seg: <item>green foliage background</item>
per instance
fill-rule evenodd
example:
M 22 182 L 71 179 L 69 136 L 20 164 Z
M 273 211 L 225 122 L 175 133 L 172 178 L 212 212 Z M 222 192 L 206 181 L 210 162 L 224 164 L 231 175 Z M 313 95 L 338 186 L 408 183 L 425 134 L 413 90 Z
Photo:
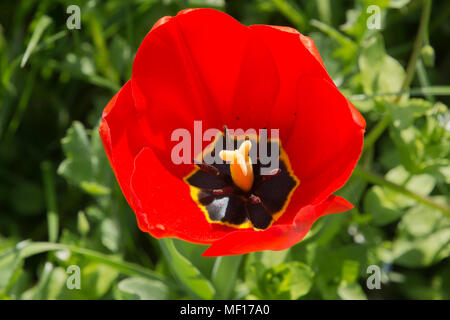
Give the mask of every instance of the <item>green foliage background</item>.
M 122 1 L 28 0 L 30 1 L 0 1 L 0 299 L 182 299 L 187 298 L 310 299 L 450 299 L 450 228 L 449 187 L 450 116 L 447 106 L 450 101 L 450 2 L 423 0 L 338 1 L 230 0 L 144 0 Z M 211 7 L 226 11 L 245 24 L 291 25 L 314 39 L 329 72 L 341 90 L 363 114 L 367 121 L 366 143 L 363 156 L 350 181 L 338 193 L 357 205 L 351 212 L 327 216 L 316 222 L 306 239 L 289 250 L 219 258 L 202 258 L 204 247 L 170 239 L 156 240 L 138 230 L 135 218 L 119 190 L 106 159 L 96 130 L 103 107 L 130 75 L 134 53 L 148 31 L 160 16 L 171 15 L 186 7 Z M 383 272 L 381 290 L 369 290 L 366 285 L 368 265 L 378 265 Z M 75 3 L 81 7 L 81 30 L 68 30 L 66 7 Z M 71 264 L 81 267 L 81 290 L 70 290 L 66 287 L 67 269 Z M 382 30 L 369 30 L 366 25 L 368 5 L 380 6 Z

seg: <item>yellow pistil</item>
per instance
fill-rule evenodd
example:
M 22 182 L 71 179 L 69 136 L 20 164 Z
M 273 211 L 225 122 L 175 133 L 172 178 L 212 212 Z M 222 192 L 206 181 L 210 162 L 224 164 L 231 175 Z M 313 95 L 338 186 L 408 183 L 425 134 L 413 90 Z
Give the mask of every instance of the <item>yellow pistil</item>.
M 249 191 L 252 187 L 254 179 L 252 164 L 251 159 L 249 153 L 252 144 L 249 140 L 245 140 L 238 149 L 233 151 L 229 150 L 223 150 L 218 154 L 223 160 L 231 162 L 230 167 L 231 176 L 234 184 L 244 191 Z

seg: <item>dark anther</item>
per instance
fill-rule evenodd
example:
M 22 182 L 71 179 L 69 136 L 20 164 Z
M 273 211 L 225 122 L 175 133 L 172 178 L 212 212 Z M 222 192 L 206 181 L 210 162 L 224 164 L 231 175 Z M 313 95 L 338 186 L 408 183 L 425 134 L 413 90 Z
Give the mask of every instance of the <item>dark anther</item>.
M 199 168 L 201 170 L 209 174 L 218 176 L 220 175 L 220 171 L 215 167 L 211 165 L 202 163 L 196 163 L 196 164 Z
M 252 194 L 248 197 L 250 201 L 253 204 L 260 204 L 262 202 L 260 198 L 257 196 L 253 194 Z
M 226 187 L 224 188 L 218 189 L 214 189 L 213 192 L 214 195 L 225 195 L 232 194 L 233 192 L 233 187 Z

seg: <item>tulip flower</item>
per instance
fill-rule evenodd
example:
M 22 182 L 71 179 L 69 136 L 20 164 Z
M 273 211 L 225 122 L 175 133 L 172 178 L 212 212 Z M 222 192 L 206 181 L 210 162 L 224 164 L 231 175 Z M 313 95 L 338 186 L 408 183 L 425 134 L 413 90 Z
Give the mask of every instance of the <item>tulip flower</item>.
M 358 111 L 340 92 L 329 76 L 312 40 L 292 28 L 263 25 L 244 26 L 227 14 L 211 9 L 191 9 L 182 11 L 174 17 L 163 17 L 153 27 L 142 42 L 134 60 L 131 78 L 105 107 L 100 128 L 100 134 L 109 160 L 125 197 L 136 215 L 139 228 L 157 238 L 172 237 L 199 244 L 210 244 L 204 256 L 234 255 L 264 250 L 283 250 L 301 241 L 316 220 L 326 214 L 343 212 L 353 208 L 349 201 L 332 194 L 346 183 L 362 152 L 365 121 Z M 194 137 L 194 121 L 200 121 L 204 129 L 217 128 L 216 135 L 209 141 L 202 141 L 199 151 L 193 141 L 185 142 L 193 147 L 192 161 L 173 161 L 174 148 L 180 141 L 174 141 L 173 133 L 180 128 Z M 278 151 L 271 154 L 279 165 L 269 170 L 257 153 L 273 147 Z M 257 133 L 262 129 L 276 130 L 279 134 L 266 140 Z M 233 134 L 238 129 L 246 130 L 255 129 L 256 135 Z M 205 156 L 222 161 L 206 163 Z

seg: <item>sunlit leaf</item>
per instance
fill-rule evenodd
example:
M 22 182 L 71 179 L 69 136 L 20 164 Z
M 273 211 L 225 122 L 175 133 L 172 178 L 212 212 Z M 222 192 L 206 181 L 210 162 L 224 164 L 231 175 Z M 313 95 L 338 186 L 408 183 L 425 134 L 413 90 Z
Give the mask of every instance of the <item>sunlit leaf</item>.
M 210 299 L 214 298 L 215 290 L 211 284 L 192 264 L 192 263 L 179 253 L 175 247 L 171 239 L 159 239 L 159 243 L 163 253 L 174 275 L 187 291 L 193 298 Z
M 128 300 L 164 300 L 169 298 L 169 291 L 168 287 L 164 285 L 164 283 L 159 281 L 146 279 L 144 278 L 132 277 L 123 280 L 119 282 L 118 286 L 118 298 Z

